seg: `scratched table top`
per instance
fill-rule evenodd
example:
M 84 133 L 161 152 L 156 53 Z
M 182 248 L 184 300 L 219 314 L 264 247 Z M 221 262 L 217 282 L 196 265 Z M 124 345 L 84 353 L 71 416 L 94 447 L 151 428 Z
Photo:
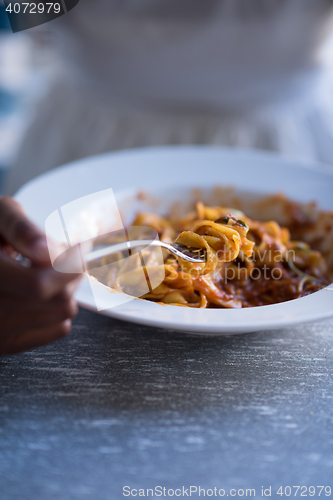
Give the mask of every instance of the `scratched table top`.
M 0 498 L 27 500 L 77 499 L 112 500 L 159 494 L 198 497 L 200 487 L 216 498 L 220 495 L 240 497 L 245 489 L 254 489 L 257 498 L 270 493 L 272 498 L 286 498 L 277 493 L 280 487 L 288 494 L 288 487 L 333 486 L 333 320 L 286 329 L 225 337 L 200 337 L 122 322 L 81 310 L 69 337 L 44 348 L 0 360 Z M 298 490 L 296 498 L 307 490 Z M 328 498 L 323 489 L 321 498 Z

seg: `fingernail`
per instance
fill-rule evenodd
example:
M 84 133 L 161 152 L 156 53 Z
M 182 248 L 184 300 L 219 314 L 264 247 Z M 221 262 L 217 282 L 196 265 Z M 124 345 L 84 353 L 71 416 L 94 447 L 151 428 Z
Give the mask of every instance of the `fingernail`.
M 68 319 L 64 321 L 63 324 L 66 330 L 66 334 L 68 334 L 71 330 L 72 326 L 72 322 L 71 319 Z
M 73 297 L 70 302 L 71 309 L 72 313 L 72 317 L 76 316 L 78 313 L 78 306 L 77 302 Z

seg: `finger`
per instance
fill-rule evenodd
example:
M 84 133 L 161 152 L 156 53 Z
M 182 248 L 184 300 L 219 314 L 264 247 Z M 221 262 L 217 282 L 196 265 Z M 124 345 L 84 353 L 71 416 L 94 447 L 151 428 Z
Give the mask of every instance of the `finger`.
M 12 337 L 5 343 L 0 343 L 0 354 L 4 355 L 17 353 L 25 351 L 46 345 L 56 341 L 68 335 L 71 330 L 71 320 L 67 320 L 47 328 L 43 328 L 20 334 Z
M 78 309 L 77 302 L 73 299 L 71 299 L 58 306 L 48 307 L 44 307 L 39 310 L 18 314 L 10 314 L 5 317 L 2 322 L 2 331 L 7 332 L 9 336 L 15 335 L 21 332 L 50 327 L 68 319 L 70 319 L 77 315 Z
M 32 299 L 43 301 L 49 300 L 64 290 L 67 284 L 74 280 L 76 285 L 78 280 L 82 275 L 71 273 L 61 273 L 56 271 L 52 268 L 31 268 L 23 266 L 18 262 L 3 253 L 0 257 L 0 292 L 19 297 L 28 297 Z
M 0 293 L 0 325 L 6 315 L 14 314 L 18 315 L 22 313 L 32 312 L 36 312 L 42 309 L 49 310 L 66 304 L 72 297 L 77 287 L 80 282 L 81 278 L 77 278 L 66 285 L 62 291 L 59 294 L 47 301 L 42 301 L 34 299 L 28 296 L 23 298 L 12 295 L 8 295 L 8 293 Z
M 63 305 L 71 298 L 67 293 L 63 293 L 59 294 L 48 301 L 44 302 L 30 299 L 29 297 L 25 298 L 20 298 L 2 293 L 0 293 L 0 322 L 3 321 L 3 318 L 11 314 L 14 314 L 18 315 L 22 313 L 36 312 L 43 308 L 45 310 L 50 310 Z
M 3 240 L 24 256 L 30 259 L 39 266 L 51 265 L 46 237 L 42 231 L 26 217 L 22 207 L 13 199 L 9 197 L 0 197 L 0 235 Z

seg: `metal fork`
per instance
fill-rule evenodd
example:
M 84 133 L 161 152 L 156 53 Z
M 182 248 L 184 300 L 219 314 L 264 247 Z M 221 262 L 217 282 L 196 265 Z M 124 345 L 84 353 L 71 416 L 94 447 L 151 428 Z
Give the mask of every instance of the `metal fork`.
M 140 247 L 160 247 L 164 248 L 177 257 L 179 257 L 184 260 L 194 263 L 206 263 L 206 249 L 195 249 L 186 247 L 186 246 L 175 243 L 170 244 L 159 240 L 131 240 L 129 241 L 123 241 L 123 242 L 97 248 L 84 256 L 85 263 L 90 263 L 98 259 L 112 255 L 116 253 Z

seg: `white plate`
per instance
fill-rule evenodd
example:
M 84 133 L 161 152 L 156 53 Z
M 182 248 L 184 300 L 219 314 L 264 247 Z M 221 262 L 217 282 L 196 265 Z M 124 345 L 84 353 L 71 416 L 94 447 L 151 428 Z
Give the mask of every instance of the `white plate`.
M 88 158 L 56 169 L 35 179 L 27 184 L 17 193 L 16 198 L 24 207 L 28 215 L 43 229 L 48 216 L 63 205 L 79 198 L 107 188 L 113 188 L 118 203 L 141 190 L 147 191 L 162 198 L 164 205 L 177 197 L 186 198 L 193 187 L 211 188 L 217 185 L 234 186 L 238 189 L 263 194 L 282 192 L 289 198 L 302 202 L 318 200 L 321 208 L 333 210 L 333 175 L 326 172 L 324 167 L 304 165 L 284 160 L 273 154 L 251 151 L 211 147 L 186 147 L 164 147 L 125 151 Z M 308 296 L 283 303 L 260 307 L 237 309 L 194 309 L 168 305 L 164 306 L 140 299 L 102 311 L 105 315 L 137 323 L 195 333 L 218 334 L 231 334 L 278 328 L 322 319 L 333 315 L 333 290 L 325 289 Z M 96 310 L 95 303 L 88 281 L 84 279 L 76 294 L 77 299 L 83 307 Z

